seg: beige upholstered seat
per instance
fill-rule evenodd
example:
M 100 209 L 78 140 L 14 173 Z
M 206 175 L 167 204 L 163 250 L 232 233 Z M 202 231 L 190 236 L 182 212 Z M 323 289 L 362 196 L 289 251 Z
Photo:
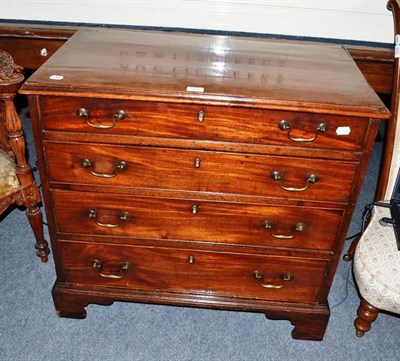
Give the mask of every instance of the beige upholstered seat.
M 37 255 L 46 263 L 49 250 L 47 242 L 44 238 L 42 219 L 42 215 L 39 205 L 41 199 L 38 187 L 34 179 L 32 171 L 25 155 L 26 147 L 25 140 L 20 119 L 16 111 L 13 100 L 23 81 L 22 68 L 14 64 L 13 60 L 9 54 L 0 50 L 0 215 L 12 204 L 25 207 L 27 216 L 33 231 L 36 241 L 35 246 L 37 250 Z
M 0 148 L 0 199 L 8 194 L 13 193 L 19 189 L 20 185 L 18 179 L 16 175 L 16 166 L 14 161 Z
M 382 310 L 400 314 L 400 251 L 398 250 L 393 227 L 381 225 L 380 220 L 384 217 L 391 218 L 390 209 L 380 206 L 374 206 L 373 213 L 366 230 L 359 241 L 355 252 L 353 268 L 355 277 L 362 299 L 358 311 L 358 318 L 354 321 L 358 336 L 361 336 L 371 328 L 371 323 L 378 317 L 378 312 Z M 390 200 L 400 165 L 400 138 L 399 101 L 400 92 L 399 87 L 399 59 L 396 57 L 393 81 L 393 87 L 391 108 L 392 114 L 388 127 L 384 155 L 383 166 L 380 176 L 378 189 L 379 199 L 386 203 Z M 389 0 L 388 7 L 393 13 L 395 21 L 395 34 L 400 34 L 400 0 Z

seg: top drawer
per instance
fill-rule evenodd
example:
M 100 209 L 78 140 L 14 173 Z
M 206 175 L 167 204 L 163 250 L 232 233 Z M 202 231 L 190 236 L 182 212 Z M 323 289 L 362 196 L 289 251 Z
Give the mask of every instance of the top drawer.
M 175 138 L 193 140 L 209 140 L 230 142 L 292 146 L 349 151 L 356 152 L 361 150 L 368 123 L 365 119 L 306 113 L 255 109 L 249 108 L 137 101 L 115 100 L 90 98 L 45 97 L 41 98 L 41 116 L 44 130 L 117 135 L 144 137 Z

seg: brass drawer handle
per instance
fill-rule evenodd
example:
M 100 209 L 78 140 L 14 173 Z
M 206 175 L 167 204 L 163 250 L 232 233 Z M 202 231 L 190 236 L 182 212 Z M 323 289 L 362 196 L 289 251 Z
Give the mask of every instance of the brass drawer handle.
M 103 267 L 104 263 L 102 261 L 95 259 L 92 263 L 92 267 L 97 270 L 99 275 L 104 278 L 113 279 L 120 279 L 124 277 L 125 275 L 125 271 L 129 270 L 132 266 L 129 262 L 124 262 L 126 263 L 121 264 L 119 269 L 118 274 L 109 274 L 103 273 Z
M 114 127 L 115 127 L 117 121 L 123 120 L 126 116 L 126 114 L 124 110 L 119 110 L 114 113 L 112 119 L 112 123 L 107 125 L 108 124 L 94 124 L 89 121 L 89 115 L 88 111 L 84 108 L 78 108 L 76 112 L 76 115 L 81 118 L 85 120 L 88 125 L 93 128 L 100 129 L 110 129 Z
M 253 278 L 259 281 L 259 285 L 264 288 L 269 289 L 281 289 L 285 286 L 284 283 L 293 280 L 294 276 L 293 274 L 289 273 L 285 273 L 280 276 L 283 282 L 279 284 L 270 284 L 264 283 L 264 275 L 262 272 L 255 270 L 253 273 Z
M 83 168 L 88 168 L 91 174 L 97 177 L 104 178 L 113 178 L 117 176 L 121 170 L 126 170 L 128 166 L 126 162 L 124 161 L 119 161 L 115 167 L 115 172 L 111 174 L 99 173 L 95 172 L 93 169 L 96 163 L 92 161 L 86 158 L 87 159 L 81 159 L 80 163 Z
M 97 211 L 91 209 L 86 212 L 86 213 L 89 219 L 95 219 L 95 222 L 97 226 L 105 228 L 116 228 L 120 226 L 121 222 L 129 220 L 131 217 L 130 213 L 125 211 L 120 212 L 119 216 L 118 217 L 119 223 L 116 224 L 102 223 L 96 220 L 98 217 Z
M 294 233 L 290 235 L 278 234 L 273 233 L 272 228 L 273 230 L 273 223 L 267 220 L 263 222 L 263 228 L 270 231 L 270 235 L 275 238 L 280 239 L 292 239 L 297 235 Z M 304 231 L 306 227 L 305 223 L 301 222 L 299 222 L 294 226 L 294 230 L 297 232 L 302 232 Z
M 315 132 L 315 136 L 311 138 L 296 137 L 292 137 L 290 133 L 292 129 L 288 121 L 284 120 L 282 120 L 278 125 L 279 129 L 283 131 L 287 131 L 287 135 L 290 140 L 297 142 L 312 142 L 316 140 L 319 134 L 327 133 L 328 129 L 328 125 L 324 123 L 320 123 L 316 128 Z
M 283 185 L 284 180 L 283 179 L 283 175 L 280 171 L 275 171 L 271 173 L 271 176 L 274 181 L 280 181 L 280 187 L 285 190 L 287 191 L 294 192 L 300 192 L 304 191 L 308 188 L 310 184 L 313 184 L 319 181 L 319 176 L 314 174 L 311 174 L 307 177 L 305 186 L 300 188 L 291 187 L 287 187 Z

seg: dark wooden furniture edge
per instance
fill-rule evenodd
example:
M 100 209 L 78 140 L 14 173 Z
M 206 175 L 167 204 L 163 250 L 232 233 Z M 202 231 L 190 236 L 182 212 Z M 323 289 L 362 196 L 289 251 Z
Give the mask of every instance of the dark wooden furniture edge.
M 14 24 L 0 22 L 0 49 L 4 50 L 10 53 L 17 63 L 27 69 L 37 69 L 60 47 L 81 27 L 83 26 Z M 389 48 L 358 45 L 345 45 L 344 46 L 351 55 L 366 78 L 375 91 L 380 94 L 391 94 L 392 85 L 393 63 L 393 49 Z M 290 42 L 295 40 L 285 40 Z
M 4 23 L 0 22 L 0 37 L 32 38 L 47 39 L 57 39 L 66 40 L 76 32 L 79 27 L 75 26 L 73 27 L 62 25 L 40 25 L 20 24 L 16 24 Z

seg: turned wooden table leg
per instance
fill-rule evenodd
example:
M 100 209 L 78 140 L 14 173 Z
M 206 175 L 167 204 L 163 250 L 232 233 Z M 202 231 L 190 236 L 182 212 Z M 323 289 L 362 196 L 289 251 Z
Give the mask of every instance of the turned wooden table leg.
M 359 307 L 357 313 L 358 317 L 354 320 L 354 325 L 356 329 L 356 335 L 359 337 L 363 336 L 365 332 L 367 332 L 370 330 L 372 322 L 376 320 L 376 319 L 380 310 L 376 308 L 363 299 L 362 299 Z

